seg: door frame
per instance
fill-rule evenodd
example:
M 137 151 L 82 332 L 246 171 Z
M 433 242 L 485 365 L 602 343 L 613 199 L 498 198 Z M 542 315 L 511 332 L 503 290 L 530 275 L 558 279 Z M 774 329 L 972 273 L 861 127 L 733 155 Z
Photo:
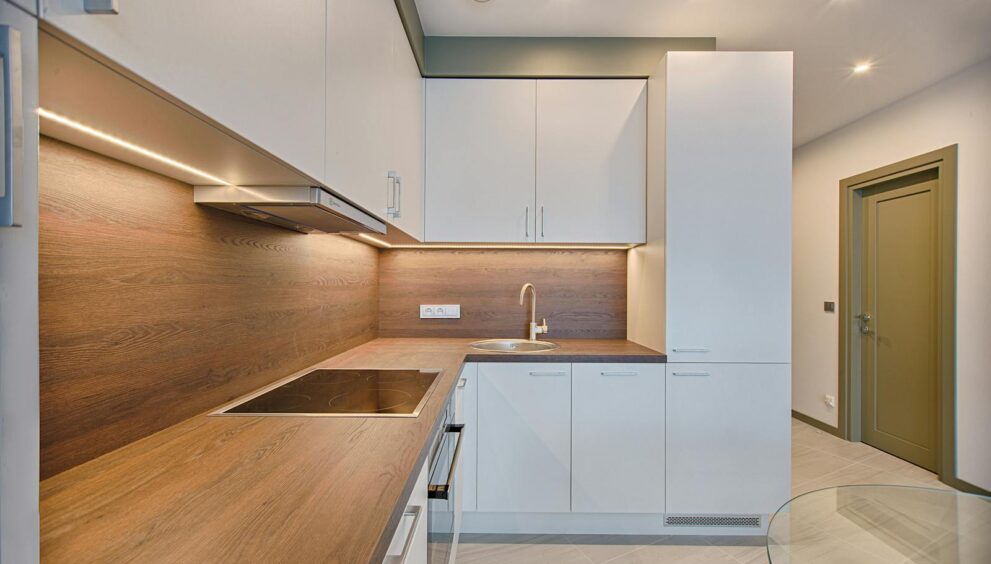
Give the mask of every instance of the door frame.
M 937 240 L 937 392 L 937 472 L 941 481 L 962 490 L 972 490 L 973 486 L 956 479 L 955 384 L 956 256 L 957 144 L 840 180 L 839 319 L 839 411 L 838 426 L 840 437 L 857 442 L 861 439 L 861 401 L 860 340 L 853 324 L 860 302 L 861 284 L 860 241 L 859 230 L 863 190 L 897 178 L 930 170 L 936 170 Z

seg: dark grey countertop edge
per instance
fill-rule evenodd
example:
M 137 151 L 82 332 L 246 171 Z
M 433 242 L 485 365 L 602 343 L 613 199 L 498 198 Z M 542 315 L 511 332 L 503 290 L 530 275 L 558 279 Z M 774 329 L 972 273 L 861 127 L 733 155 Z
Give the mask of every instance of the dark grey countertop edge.
M 480 363 L 484 362 L 507 363 L 518 363 L 522 362 L 533 363 L 667 363 L 667 357 L 663 354 L 634 354 L 630 355 L 616 354 L 557 354 L 551 353 L 470 353 L 466 355 L 464 362 Z

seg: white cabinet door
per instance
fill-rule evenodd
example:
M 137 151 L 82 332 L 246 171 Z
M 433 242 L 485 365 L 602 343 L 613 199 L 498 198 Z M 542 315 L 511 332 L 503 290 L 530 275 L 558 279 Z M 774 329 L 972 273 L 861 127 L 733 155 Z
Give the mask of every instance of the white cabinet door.
M 422 239 L 423 217 L 423 123 L 424 115 L 423 84 L 394 2 L 387 0 L 328 0 L 327 21 L 326 174 L 323 181 L 336 191 L 418 239 Z M 400 178 L 400 187 L 395 187 L 389 177 L 390 171 Z M 401 209 L 399 216 L 388 213 L 394 206 Z
M 394 3 L 390 0 L 378 0 L 391 6 L 391 16 L 388 21 L 390 31 L 389 39 L 392 46 L 391 67 L 388 72 L 389 90 L 388 104 L 384 109 L 389 117 L 386 137 L 378 141 L 387 144 L 389 155 L 388 165 L 402 180 L 396 192 L 398 203 L 386 202 L 398 207 L 398 213 L 382 216 L 387 220 L 418 240 L 423 240 L 424 214 L 423 187 L 424 179 L 424 121 L 425 117 L 424 83 Z
M 425 240 L 435 242 L 522 242 L 535 240 L 534 162 L 535 158 L 535 100 L 536 86 L 534 80 L 463 79 L 427 79 L 426 84 L 426 123 Z
M 572 364 L 572 512 L 636 513 L 664 513 L 665 429 L 665 377 L 663 364 Z
M 324 183 L 374 214 L 384 218 L 391 189 L 388 174 L 392 170 L 393 150 L 390 107 L 395 81 L 390 74 L 393 66 L 394 52 L 391 30 L 392 18 L 399 20 L 394 3 L 383 0 L 327 0 L 327 31 L 326 59 L 327 67 L 326 128 L 326 172 Z
M 666 150 L 666 346 L 670 362 L 791 362 L 791 141 L 792 59 L 790 53 L 671 52 L 666 56 L 666 107 L 665 111 Z
M 570 512 L 571 446 L 571 365 L 556 363 L 478 363 L 479 399 L 478 424 L 478 482 L 477 505 L 479 511 L 494 512 Z
M 537 80 L 536 191 L 538 213 L 537 242 L 558 243 L 644 243 L 646 235 L 646 84 L 644 80 Z
M 460 491 L 463 511 L 477 511 L 477 466 L 478 444 L 478 385 L 477 364 L 466 363 L 462 372 L 463 387 L 460 387 L 460 403 L 456 408 L 456 422 L 465 425 L 464 436 L 461 456 L 459 464 L 461 470 L 460 481 L 461 487 Z M 458 385 L 462 386 L 460 380 Z
M 41 17 L 59 29 L 314 178 L 324 177 L 325 46 L 326 0 L 298 0 L 290 8 L 276 7 L 268 0 L 185 0 L 122 2 L 119 15 L 86 15 L 82 0 L 43 0 Z
M 666 431 L 666 514 L 765 514 L 773 512 L 789 499 L 791 490 L 790 467 L 790 386 L 791 370 L 788 364 L 695 364 L 667 364 Z

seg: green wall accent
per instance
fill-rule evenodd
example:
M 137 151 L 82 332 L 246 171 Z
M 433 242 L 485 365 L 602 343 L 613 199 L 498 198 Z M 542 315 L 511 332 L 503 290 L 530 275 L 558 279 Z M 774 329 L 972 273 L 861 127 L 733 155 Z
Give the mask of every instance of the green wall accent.
M 424 75 L 425 67 L 425 59 L 424 34 L 420 18 L 415 4 L 415 0 L 395 0 L 395 4 L 401 19 L 413 53 L 421 74 Z
M 658 63 L 668 51 L 707 51 L 716 49 L 716 38 L 576 37 L 477 37 L 425 36 L 424 40 L 425 54 L 425 68 L 420 67 L 424 77 L 569 78 L 618 78 L 647 77 L 652 73 Z

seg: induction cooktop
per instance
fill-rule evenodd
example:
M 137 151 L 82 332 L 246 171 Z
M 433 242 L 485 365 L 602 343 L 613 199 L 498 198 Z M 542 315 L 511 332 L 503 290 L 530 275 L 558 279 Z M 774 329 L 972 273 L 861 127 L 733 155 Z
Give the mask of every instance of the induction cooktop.
M 223 408 L 213 415 L 288 415 L 354 417 L 416 417 L 436 383 L 440 371 L 409 369 L 317 369 L 277 386 L 262 391 L 231 407 Z

